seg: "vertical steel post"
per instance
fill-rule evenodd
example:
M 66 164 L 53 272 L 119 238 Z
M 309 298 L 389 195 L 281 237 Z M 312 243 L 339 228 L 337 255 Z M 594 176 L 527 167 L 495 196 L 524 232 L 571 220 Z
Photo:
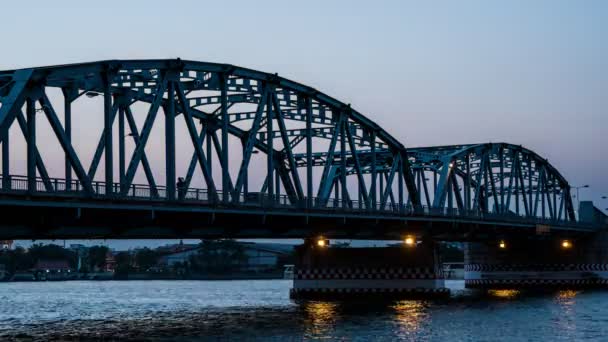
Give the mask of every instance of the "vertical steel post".
M 557 200 L 557 195 L 556 182 L 555 175 L 553 175 L 553 184 L 552 188 L 553 196 L 553 216 L 555 220 L 559 220 L 557 205 L 558 207 Z
M 310 209 L 313 205 L 313 184 L 312 151 L 312 118 L 313 114 L 312 109 L 312 101 L 310 97 L 306 97 L 305 101 L 306 103 L 305 116 L 306 114 L 306 158 L 307 192 L 307 205 Z
M 466 168 L 465 189 L 465 194 L 466 202 L 465 209 L 470 211 L 471 207 L 471 179 L 470 160 L 470 156 L 467 152 L 467 154 L 465 157 Z
M 275 191 L 277 199 L 280 199 L 281 192 L 280 189 L 281 179 L 280 181 L 280 176 L 279 172 L 275 172 Z
M 64 101 L 64 129 L 66 137 L 67 142 L 71 144 L 72 132 L 72 114 L 71 109 L 72 97 L 73 89 L 63 89 Z M 68 154 L 66 151 L 65 156 L 65 161 L 64 165 L 65 173 L 65 187 L 66 191 L 70 191 L 72 183 L 72 169 Z
M 360 209 L 362 208 L 363 194 L 361 188 L 362 190 L 362 186 L 360 182 L 359 183 L 358 200 L 358 207 L 356 208 Z
M 371 138 L 371 153 L 372 157 L 371 168 L 372 168 L 371 173 L 371 181 L 370 190 L 371 206 L 374 211 L 377 207 L 376 202 L 377 197 L 376 182 L 377 177 L 376 160 L 376 132 L 375 130 L 371 132 L 370 140 Z
M 514 193 L 515 203 L 515 210 L 517 215 L 519 215 L 519 191 L 518 187 L 519 179 L 519 154 L 515 152 L 514 151 L 512 159 L 511 172 L 511 177 L 515 183 L 515 189 Z M 508 195 L 511 196 L 511 193 Z
M 491 162 L 487 150 L 482 156 L 486 161 L 484 169 L 481 171 L 483 172 L 484 188 L 483 204 L 485 212 L 490 212 L 489 207 L 490 184 L 488 178 L 488 171 L 491 166 Z
M 167 105 L 165 109 L 165 147 L 166 169 L 166 181 L 167 199 L 172 200 L 176 198 L 175 194 L 176 186 L 175 154 L 175 87 L 176 89 L 174 81 L 169 81 L 168 86 Z
M 105 147 L 104 151 L 105 161 L 105 194 L 108 195 L 112 194 L 113 190 L 113 140 L 112 117 L 112 96 L 110 87 L 111 85 L 111 81 L 107 72 L 106 71 L 104 82 L 104 143 Z
M 379 187 L 378 192 L 380 196 L 380 207 L 383 209 L 385 203 L 383 202 L 384 184 L 384 172 L 381 170 L 378 175 L 379 179 Z
M 419 170 L 414 170 L 413 173 L 412 173 L 415 179 L 416 183 L 416 187 L 420 193 L 421 185 L 421 174 L 422 169 L 417 169 Z
M 504 150 L 501 146 L 500 153 L 500 194 L 501 192 L 500 199 L 500 207 L 501 205 L 499 212 L 502 212 L 501 213 L 505 210 L 504 205 L 505 207 L 504 194 L 504 161 L 505 163 L 504 154 Z
M 273 131 L 273 119 L 274 117 L 271 102 L 272 104 L 272 96 L 274 96 L 274 89 L 272 89 L 272 92 L 269 92 L 267 102 L 268 103 L 267 108 L 267 146 L 268 150 L 267 155 L 267 174 L 268 184 L 267 188 L 269 199 L 270 197 L 271 202 L 274 201 L 274 184 L 273 180 L 274 168 L 274 164 Z
M 244 170 L 243 181 L 243 188 L 242 186 L 243 199 L 246 200 L 248 192 L 248 170 L 246 169 Z M 243 142 L 243 156 L 245 153 L 246 146 L 244 140 Z M 239 198 L 239 194 L 235 194 L 237 199 Z
M 400 155 L 399 161 L 398 172 L 398 203 L 399 209 L 400 211 L 403 207 L 404 193 L 404 175 L 403 164 L 405 160 L 406 156 L 404 155 Z
M 227 76 L 221 72 L 220 76 L 221 98 L 221 118 L 222 124 L 221 135 L 222 155 L 221 153 L 222 163 L 222 200 L 227 203 L 230 200 L 229 195 L 230 182 L 228 149 L 228 128 L 229 120 L 228 115 L 227 92 Z
M 527 161 L 528 163 L 528 188 L 529 198 L 528 200 L 530 211 L 529 215 L 532 215 L 533 202 L 532 185 L 532 160 L 531 156 L 528 155 Z
M 207 124 L 206 131 L 207 129 L 206 149 L 206 153 L 208 168 L 210 173 L 212 174 L 212 168 L 213 162 L 212 164 L 213 154 L 212 150 L 213 148 L 211 136 L 214 133 L 212 129 Z
M 448 203 L 448 209 L 451 211 L 453 208 L 453 184 L 452 184 L 454 179 L 453 178 L 453 172 L 450 172 L 449 176 L 448 177 L 447 185 Z
M 546 212 L 546 208 L 545 210 L 546 205 L 547 185 L 546 173 L 544 171 L 544 167 L 540 169 L 540 175 L 539 180 L 542 180 L 542 187 L 539 186 L 541 193 L 541 206 L 542 204 L 541 213 L 542 217 L 545 218 Z
M 8 127 L 7 132 L 4 136 L 4 140 L 1 142 L 2 146 L 2 188 L 7 190 L 11 188 L 10 172 L 10 143 L 9 145 L 10 136 L 9 132 L 10 127 Z
M 348 190 L 346 184 L 346 127 L 348 124 L 348 116 L 346 116 L 344 112 L 340 112 L 340 120 L 342 120 L 342 123 L 340 131 L 341 138 L 340 141 L 340 154 L 341 158 L 340 167 L 340 178 L 342 194 L 342 207 L 345 208 L 347 207 Z
M 334 179 L 333 187 L 334 189 L 334 207 L 337 207 L 339 203 L 340 199 L 339 187 L 340 183 L 338 179 Z
M 119 138 L 119 180 L 121 187 L 124 183 L 125 173 L 125 112 L 124 107 L 120 104 L 118 111 L 119 119 L 118 126 L 119 134 L 118 132 Z
M 36 192 L 36 121 L 35 114 L 36 116 L 35 100 L 30 97 L 28 97 L 26 101 L 27 125 L 28 129 L 27 136 L 27 167 L 28 189 L 29 192 Z

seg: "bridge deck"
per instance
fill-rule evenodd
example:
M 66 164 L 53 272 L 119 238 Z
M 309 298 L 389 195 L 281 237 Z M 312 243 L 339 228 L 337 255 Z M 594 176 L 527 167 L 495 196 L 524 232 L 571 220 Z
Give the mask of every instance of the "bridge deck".
M 271 198 L 257 194 L 243 195 L 238 203 L 214 201 L 209 198 L 206 189 L 186 188 L 173 200 L 166 199 L 166 190 L 163 186 L 153 189 L 144 185 L 133 185 L 121 193 L 120 184 L 114 184 L 115 193 L 106 195 L 104 182 L 93 182 L 93 188 L 100 191 L 92 194 L 86 193 L 78 183 L 66 184 L 64 179 L 37 180 L 37 192 L 27 191 L 27 177 L 12 176 L 0 193 L 0 213 L 4 218 L 0 227 L 0 238 L 26 239 L 37 238 L 200 238 L 227 237 L 256 238 L 302 238 L 318 234 L 335 238 L 386 239 L 401 238 L 405 232 L 417 232 L 439 236 L 454 240 L 470 238 L 471 234 L 479 234 L 490 231 L 534 233 L 537 226 L 541 225 L 557 231 L 577 233 L 595 232 L 596 227 L 581 223 L 524 217 L 513 214 L 498 214 L 443 208 L 415 207 L 410 205 L 367 208 L 360 202 L 332 200 L 320 206 L 315 198 L 301 203 L 291 203 L 286 195 Z

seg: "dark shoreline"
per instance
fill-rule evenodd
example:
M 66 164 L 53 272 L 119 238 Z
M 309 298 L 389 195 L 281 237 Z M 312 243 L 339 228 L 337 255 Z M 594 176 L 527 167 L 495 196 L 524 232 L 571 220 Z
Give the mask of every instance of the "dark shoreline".
M 220 280 L 279 280 L 284 279 L 282 273 L 265 273 L 261 274 L 221 274 L 195 275 L 184 277 L 169 275 L 165 276 L 153 274 L 132 274 L 124 276 L 114 276 L 110 277 L 106 276 L 102 276 L 89 278 L 85 275 L 80 277 L 66 278 L 38 279 L 32 279 L 0 280 L 0 283 L 19 282 L 43 282 L 66 281 L 138 281 L 171 280 L 179 281 L 182 280 L 199 280 L 203 281 Z

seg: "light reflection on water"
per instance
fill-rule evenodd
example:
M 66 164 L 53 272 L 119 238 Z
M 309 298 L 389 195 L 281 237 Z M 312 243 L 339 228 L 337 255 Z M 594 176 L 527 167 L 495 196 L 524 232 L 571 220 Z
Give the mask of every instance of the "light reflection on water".
M 396 302 L 392 307 L 395 311 L 395 319 L 399 327 L 401 335 L 406 336 L 412 336 L 419 330 L 421 322 L 426 319 L 425 307 L 422 301 L 416 300 L 404 300 Z
M 513 299 L 520 295 L 521 291 L 513 289 L 498 289 L 496 290 L 488 290 L 487 293 L 491 296 L 502 299 Z
M 489 292 L 464 290 L 462 282 L 447 282 L 454 291 L 451 299 L 439 301 L 408 300 L 387 302 L 369 302 L 364 300 L 352 302 L 312 301 L 295 302 L 288 300 L 289 281 L 193 281 L 0 283 L 0 341 L 24 337 L 35 341 L 98 338 L 129 340 L 248 340 L 270 340 L 287 341 L 307 339 L 348 340 L 438 340 L 524 340 L 531 341 L 554 340 L 596 340 L 608 335 L 608 313 L 604 308 L 604 303 L 608 302 L 608 292 L 578 291 L 564 291 L 530 295 L 522 292 L 502 290 Z
M 558 305 L 560 311 L 560 315 L 555 321 L 556 325 L 558 325 L 560 331 L 576 331 L 577 327 L 576 316 L 576 297 L 582 291 L 567 290 L 558 291 L 555 295 L 554 300 Z
M 306 321 L 306 330 L 305 332 L 307 336 L 320 338 L 326 336 L 335 324 L 338 314 L 337 312 L 338 304 L 334 302 L 325 302 L 314 301 L 310 302 L 306 302 L 302 304 L 305 312 L 307 313 L 308 317 Z

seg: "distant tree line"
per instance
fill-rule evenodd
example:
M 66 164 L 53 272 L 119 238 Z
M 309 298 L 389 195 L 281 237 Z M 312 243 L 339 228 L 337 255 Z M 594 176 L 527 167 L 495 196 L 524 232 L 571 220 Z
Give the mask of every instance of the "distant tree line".
M 0 251 L 0 264 L 4 265 L 5 269 L 10 275 L 20 271 L 28 271 L 35 267 L 36 263 L 41 260 L 48 261 L 66 261 L 71 268 L 82 273 L 98 272 L 105 268 L 109 251 L 109 248 L 105 246 L 94 246 L 82 249 L 80 255 L 78 251 L 67 249 L 55 244 L 35 244 L 27 249 L 19 246 L 11 250 L 4 250 Z M 114 257 L 115 261 L 115 272 L 125 274 L 135 272 L 144 272 L 157 264 L 158 258 L 162 255 L 158 252 L 147 248 L 143 248 L 132 253 L 127 251 L 117 253 Z
M 32 269 L 39 260 L 63 260 L 67 261 L 70 267 L 74 269 L 77 265 L 78 259 L 78 254 L 75 252 L 53 244 L 48 245 L 36 244 L 27 249 L 21 247 L 17 247 L 13 250 L 5 250 L 0 253 L 0 264 L 4 264 L 7 272 L 12 273 L 19 271 L 26 271 Z

